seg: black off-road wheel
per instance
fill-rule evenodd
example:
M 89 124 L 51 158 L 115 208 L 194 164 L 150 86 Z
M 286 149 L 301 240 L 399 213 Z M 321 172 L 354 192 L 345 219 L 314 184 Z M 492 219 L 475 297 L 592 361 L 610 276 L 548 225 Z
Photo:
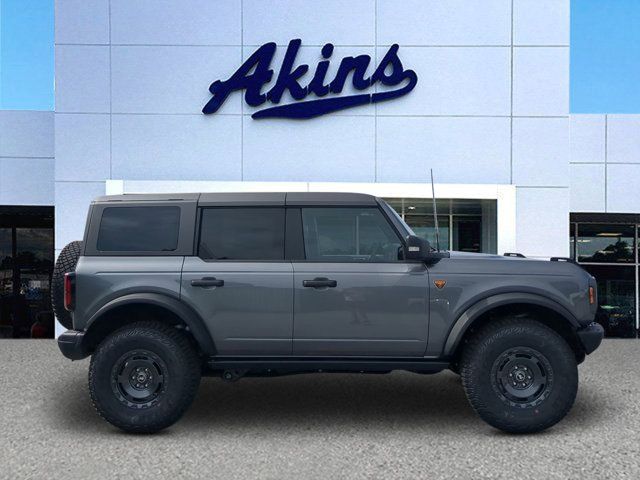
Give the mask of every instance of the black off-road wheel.
M 532 433 L 547 429 L 565 417 L 574 403 L 578 385 L 578 373 L 575 353 L 564 339 L 550 328 L 532 319 L 504 319 L 486 325 L 472 336 L 463 352 L 461 362 L 461 374 L 464 390 L 471 405 L 481 418 L 494 427 L 509 433 Z
M 89 372 L 89 389 L 93 404 L 100 416 L 113 425 L 127 432 L 140 433 L 151 433 L 159 431 L 175 423 L 191 404 L 197 392 L 201 375 L 201 363 L 196 351 L 183 332 L 171 326 L 155 322 L 136 322 L 114 332 L 103 341 L 92 356 Z
M 76 266 L 82 250 L 83 241 L 73 241 L 66 245 L 60 253 L 56 261 L 53 272 L 51 282 L 51 300 L 54 313 L 58 321 L 67 329 L 72 329 L 72 319 L 70 314 L 64 307 L 64 274 L 75 271 Z

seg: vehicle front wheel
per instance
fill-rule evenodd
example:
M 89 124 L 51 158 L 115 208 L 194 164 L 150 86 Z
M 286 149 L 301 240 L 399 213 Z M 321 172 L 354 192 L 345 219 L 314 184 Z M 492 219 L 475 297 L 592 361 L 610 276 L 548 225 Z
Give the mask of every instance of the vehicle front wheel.
M 486 325 L 472 336 L 463 352 L 461 362 L 461 374 L 463 386 L 468 399 L 473 408 L 484 421 L 501 430 L 512 433 L 531 433 L 541 431 L 554 425 L 566 416 L 573 404 L 577 393 L 578 381 L 577 363 L 574 352 L 563 338 L 550 328 L 532 319 L 504 319 Z
M 92 356 L 89 372 L 89 389 L 93 404 L 99 414 L 110 423 L 126 432 L 149 433 L 161 430 L 175 423 L 192 403 L 200 383 L 201 367 L 197 354 L 184 333 L 173 327 L 155 322 L 136 322 L 112 333 L 102 342 Z

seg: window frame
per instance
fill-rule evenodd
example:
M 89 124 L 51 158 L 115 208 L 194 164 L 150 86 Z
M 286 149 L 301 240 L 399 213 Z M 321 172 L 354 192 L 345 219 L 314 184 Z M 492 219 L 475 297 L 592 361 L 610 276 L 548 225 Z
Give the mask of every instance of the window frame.
M 246 205 L 211 205 L 199 206 L 197 210 L 197 218 L 196 222 L 197 230 L 194 236 L 194 245 L 193 247 L 194 255 L 204 262 L 211 263 L 281 263 L 285 262 L 288 263 L 291 261 L 288 257 L 287 243 L 287 226 L 289 218 L 287 213 L 288 209 L 283 205 L 254 205 L 248 204 Z M 258 209 L 278 209 L 283 211 L 284 219 L 283 223 L 284 227 L 283 236 L 284 245 L 283 250 L 283 259 L 226 259 L 204 258 L 200 255 L 200 248 L 202 232 L 203 214 L 204 210 L 210 209 L 238 209 L 249 209 L 253 210 Z
M 123 257 L 130 256 L 161 257 L 174 256 L 188 256 L 193 254 L 193 233 L 195 229 L 196 203 L 192 201 L 141 201 L 139 202 L 115 202 L 95 203 L 91 205 L 89 210 L 85 238 L 85 256 Z M 179 219 L 177 247 L 173 251 L 120 251 L 98 250 L 97 244 L 100 227 L 104 210 L 108 208 L 126 208 L 129 207 L 178 207 L 180 211 Z
M 302 249 L 304 253 L 304 260 L 291 260 L 300 263 L 330 263 L 353 264 L 364 265 L 387 264 L 418 263 L 424 263 L 420 261 L 406 259 L 406 240 L 401 234 L 396 226 L 381 206 L 379 205 L 312 205 L 299 207 L 300 211 L 300 233 L 302 244 Z M 302 217 L 302 210 L 305 209 L 368 209 L 377 210 L 381 215 L 399 241 L 402 248 L 403 258 L 396 261 L 379 261 L 375 262 L 353 261 L 329 261 L 322 259 L 318 260 L 308 259 L 306 255 L 306 246 L 304 238 L 304 225 Z

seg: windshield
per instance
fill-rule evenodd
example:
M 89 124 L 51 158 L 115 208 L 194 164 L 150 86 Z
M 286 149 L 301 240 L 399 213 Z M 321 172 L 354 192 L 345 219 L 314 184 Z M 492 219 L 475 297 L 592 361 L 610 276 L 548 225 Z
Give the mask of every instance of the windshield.
M 383 200 L 379 200 L 384 209 L 393 216 L 395 220 L 400 223 L 407 234 L 412 235 L 416 235 L 410 226 L 406 224 L 406 223 L 398 213 L 390 206 Z

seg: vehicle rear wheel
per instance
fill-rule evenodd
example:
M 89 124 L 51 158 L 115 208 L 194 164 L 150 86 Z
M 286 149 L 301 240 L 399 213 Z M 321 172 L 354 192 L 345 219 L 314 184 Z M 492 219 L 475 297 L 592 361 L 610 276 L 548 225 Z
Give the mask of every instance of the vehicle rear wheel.
M 552 426 L 566 416 L 575 401 L 578 384 L 578 370 L 574 352 L 563 338 L 550 328 L 532 319 L 505 319 L 487 325 L 473 335 L 462 354 L 461 365 L 462 383 L 469 402 L 482 419 L 498 429 L 512 433 L 531 433 L 541 431 Z
M 60 253 L 56 261 L 53 272 L 51 282 L 51 300 L 54 313 L 57 319 L 66 329 L 72 329 L 72 319 L 70 313 L 64 307 L 64 274 L 75 271 L 76 266 L 82 250 L 83 241 L 73 241 L 66 245 Z
M 201 365 L 197 354 L 184 333 L 171 326 L 155 322 L 137 322 L 115 331 L 102 342 L 92 357 L 89 372 L 89 389 L 93 404 L 99 414 L 111 424 L 127 432 L 150 433 L 164 429 L 177 421 L 192 403 L 199 385 L 201 373 Z

